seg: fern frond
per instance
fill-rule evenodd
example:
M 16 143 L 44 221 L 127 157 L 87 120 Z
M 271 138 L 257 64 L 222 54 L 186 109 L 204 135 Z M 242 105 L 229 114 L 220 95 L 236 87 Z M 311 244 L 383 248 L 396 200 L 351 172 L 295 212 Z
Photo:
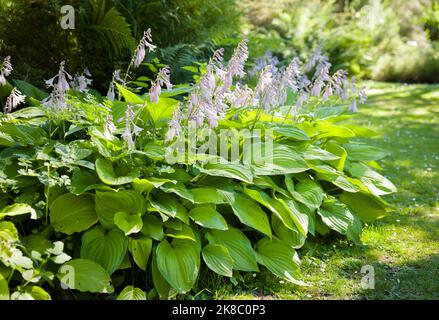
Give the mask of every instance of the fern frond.
M 100 45 L 102 45 L 113 57 L 122 57 L 126 56 L 127 52 L 135 47 L 135 39 L 133 38 L 130 26 L 116 8 L 112 6 L 107 9 L 106 0 L 91 0 L 88 6 L 81 10 L 81 17 L 83 21 L 83 25 L 85 29 L 96 34 Z

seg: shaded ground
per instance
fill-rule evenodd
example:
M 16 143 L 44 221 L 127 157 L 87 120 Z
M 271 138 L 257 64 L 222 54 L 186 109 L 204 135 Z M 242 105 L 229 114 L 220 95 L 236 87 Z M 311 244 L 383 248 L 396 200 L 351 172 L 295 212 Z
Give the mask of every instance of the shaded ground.
M 382 137 L 369 142 L 391 151 L 391 156 L 381 162 L 385 175 L 399 188 L 398 193 L 387 198 L 395 207 L 391 215 L 365 228 L 362 236 L 363 246 L 353 246 L 343 239 L 337 238 L 307 245 L 300 253 L 305 280 L 311 286 L 302 288 L 280 281 L 267 273 L 262 273 L 253 278 L 251 274 L 247 275 L 243 285 L 234 286 L 220 278 L 210 278 L 207 286 L 212 289 L 199 293 L 200 297 L 219 299 L 256 299 L 260 298 L 279 299 L 439 299 L 439 99 L 439 85 L 410 85 L 375 83 L 369 83 L 369 97 L 368 104 L 361 107 L 360 112 L 354 121 L 359 124 L 365 125 L 382 133 Z M 367 273 L 360 273 L 363 266 L 373 266 L 375 274 L 375 289 L 362 289 L 361 280 Z M 257 287 L 265 287 L 261 292 L 256 290 Z

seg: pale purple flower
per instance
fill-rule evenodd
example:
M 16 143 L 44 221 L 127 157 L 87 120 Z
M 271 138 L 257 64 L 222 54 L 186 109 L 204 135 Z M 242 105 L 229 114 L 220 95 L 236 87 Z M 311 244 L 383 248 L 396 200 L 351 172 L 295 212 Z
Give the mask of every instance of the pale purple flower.
M 6 77 L 10 75 L 13 70 L 12 64 L 11 64 L 10 60 L 10 56 L 7 56 L 4 60 L 2 66 L 2 67 L 0 70 L 0 85 L 5 85 L 6 83 Z
M 151 87 L 150 90 L 150 101 L 154 103 L 157 103 L 159 99 L 159 96 L 161 92 L 161 86 L 156 82 L 154 82 Z
M 114 82 L 111 82 L 107 93 L 107 99 L 111 101 L 114 101 L 115 99 L 115 91 Z
M 91 85 L 92 81 L 92 80 L 87 77 L 91 77 L 91 74 L 89 70 L 87 69 L 85 69 L 81 75 L 76 75 L 71 83 L 71 86 L 75 89 L 81 92 L 88 92 L 88 86 Z
M 106 122 L 104 124 L 104 137 L 109 140 L 111 140 L 113 136 L 113 135 L 116 131 L 117 128 L 116 127 L 113 122 L 113 119 L 111 115 L 108 115 L 107 118 Z
M 305 67 L 305 71 L 308 72 L 312 70 L 319 62 L 326 61 L 328 60 L 326 56 L 323 55 L 321 50 L 319 47 L 309 58 L 309 59 Z
M 245 75 L 245 73 L 244 69 L 245 63 L 248 58 L 248 51 L 247 42 L 248 41 L 244 40 L 238 44 L 237 48 L 235 48 L 234 52 L 228 64 L 227 68 L 227 72 L 231 74 L 233 76 L 237 76 L 242 79 Z
M 358 111 L 357 106 L 357 100 L 355 96 L 351 103 L 349 109 L 349 111 L 354 113 Z
M 133 62 L 134 67 L 138 68 L 143 61 L 146 55 L 146 49 L 148 48 L 149 52 L 153 51 L 157 47 L 152 44 L 152 37 L 151 30 L 150 28 L 144 32 L 144 35 L 141 40 L 136 50 L 135 55 Z
M 125 85 L 125 81 L 121 78 L 121 71 L 122 70 L 118 69 L 113 72 L 113 81 L 115 81 L 120 84 Z
M 230 94 L 229 100 L 230 100 L 232 105 L 239 108 L 239 107 L 250 106 L 254 105 L 255 103 L 254 94 L 253 90 L 246 85 L 241 85 L 240 83 L 236 83 L 234 91 Z
M 18 89 L 14 87 L 11 92 L 6 101 L 4 109 L 4 113 L 11 113 L 17 106 L 25 101 L 25 95 L 22 94 Z
M 366 103 L 367 99 L 367 94 L 366 90 L 367 90 L 366 86 L 364 85 L 360 91 L 359 94 L 360 100 L 360 104 L 362 104 Z
M 181 111 L 181 105 L 179 104 L 175 110 L 174 110 L 172 119 L 169 123 L 169 129 L 166 135 L 166 139 L 167 141 L 171 141 L 176 137 L 180 136 L 180 135 L 182 131 L 181 122 L 183 119 L 183 115 Z
M 158 102 L 160 93 L 161 93 L 161 89 L 163 85 L 167 85 L 166 86 L 168 90 L 172 89 L 173 86 L 170 81 L 170 71 L 169 67 L 165 66 L 167 67 L 162 68 L 157 75 L 156 80 L 152 83 L 150 91 L 150 100 L 153 102 Z
M 122 138 L 127 142 L 129 150 L 135 149 L 135 139 L 143 129 L 139 127 L 134 123 L 135 117 L 135 113 L 131 104 L 128 104 L 125 113 L 124 117 L 120 118 L 118 122 L 126 121 L 125 122 L 125 128 L 123 133 L 122 134 Z
M 279 61 L 279 59 L 275 56 L 273 56 L 272 52 L 268 51 L 267 51 L 264 56 L 260 57 L 261 58 L 256 59 L 254 65 L 250 71 L 248 72 L 250 76 L 255 76 L 267 66 L 271 66 L 272 70 L 272 72 L 276 72 L 277 70 L 276 66 L 278 65 Z
M 65 99 L 65 95 L 66 91 L 70 89 L 70 84 L 69 86 L 68 80 L 72 80 L 72 76 L 65 71 L 65 63 L 63 60 L 60 64 L 58 74 L 54 76 L 54 77 L 50 79 L 45 81 L 47 86 L 53 88 L 52 94 L 47 98 L 43 100 L 43 105 L 48 106 L 52 108 L 58 110 L 63 110 L 66 106 Z

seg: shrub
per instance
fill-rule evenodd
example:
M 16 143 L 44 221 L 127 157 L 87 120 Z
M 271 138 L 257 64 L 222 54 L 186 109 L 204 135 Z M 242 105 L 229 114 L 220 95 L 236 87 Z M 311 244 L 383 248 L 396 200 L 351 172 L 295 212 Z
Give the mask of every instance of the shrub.
M 386 155 L 386 151 L 351 140 L 356 137 L 371 137 L 377 133 L 347 123 L 351 111 L 356 111 L 358 94 L 361 102 L 365 100 L 364 89 L 358 90 L 354 79 L 349 80 L 343 70 L 330 74 L 327 58 L 318 51 L 304 67 L 296 58 L 286 68 L 277 70 L 269 65 L 261 70 L 255 88 L 244 85 L 244 64 L 248 56 L 246 42 L 241 42 L 226 66 L 222 60 L 222 50 L 218 50 L 207 65 L 199 64 L 195 85 L 171 85 L 166 66 L 159 71 L 148 92 L 136 94 L 129 89 L 132 84 L 123 82 L 123 75 L 116 74 L 107 98 L 87 89 L 87 74 L 71 79 L 62 62 L 56 76 L 47 82 L 54 90 L 46 97 L 35 98 L 42 93 L 20 81 L 6 101 L 4 113 L 0 115 L 0 286 L 0 296 L 7 299 L 94 298 L 140 299 L 169 298 L 190 292 L 195 285 L 201 268 L 233 280 L 242 272 L 256 272 L 265 267 L 277 276 L 299 285 L 305 284 L 300 275 L 300 260 L 297 252 L 308 239 L 334 231 L 359 244 L 363 223 L 385 216 L 388 206 L 381 196 L 395 191 L 393 184 L 369 166 Z M 145 34 L 131 63 L 131 70 L 141 63 L 148 49 L 152 50 L 149 33 Z M 20 91 L 26 94 L 30 107 L 11 112 L 24 98 Z M 12 68 L 6 62 L 1 71 L 8 77 Z M 315 74 L 310 81 L 305 72 Z

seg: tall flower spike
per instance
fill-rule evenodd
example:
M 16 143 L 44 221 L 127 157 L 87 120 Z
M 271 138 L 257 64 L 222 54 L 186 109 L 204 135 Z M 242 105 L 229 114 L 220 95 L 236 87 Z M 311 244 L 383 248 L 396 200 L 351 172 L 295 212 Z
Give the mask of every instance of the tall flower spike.
M 133 64 L 136 68 L 140 66 L 140 65 L 143 61 L 146 55 L 146 48 L 148 48 L 149 52 L 153 51 L 157 47 L 152 44 L 152 37 L 151 30 L 149 27 L 149 29 L 145 31 L 143 36 L 136 50 L 134 59 Z
M 70 89 L 70 84 L 69 86 L 68 80 L 72 80 L 72 76 L 65 71 L 65 63 L 63 60 L 60 64 L 58 74 L 54 76 L 54 77 L 50 79 L 45 81 L 48 86 L 53 88 L 52 94 L 47 98 L 43 100 L 43 105 L 49 106 L 55 109 L 61 110 L 66 107 L 65 98 L 65 92 Z
M 5 85 L 6 83 L 6 77 L 10 75 L 10 74 L 13 70 L 12 65 L 10 61 L 10 56 L 7 56 L 4 60 L 2 66 L 2 67 L 0 70 L 0 85 Z
M 11 92 L 6 101 L 4 109 L 4 113 L 11 113 L 17 106 L 25 101 L 25 95 L 22 94 L 18 89 L 14 87 Z
M 243 39 L 235 49 L 227 67 L 227 72 L 231 74 L 233 78 L 233 76 L 237 76 L 241 78 L 243 78 L 245 75 L 244 67 L 246 62 L 248 58 L 248 52 L 247 41 Z

